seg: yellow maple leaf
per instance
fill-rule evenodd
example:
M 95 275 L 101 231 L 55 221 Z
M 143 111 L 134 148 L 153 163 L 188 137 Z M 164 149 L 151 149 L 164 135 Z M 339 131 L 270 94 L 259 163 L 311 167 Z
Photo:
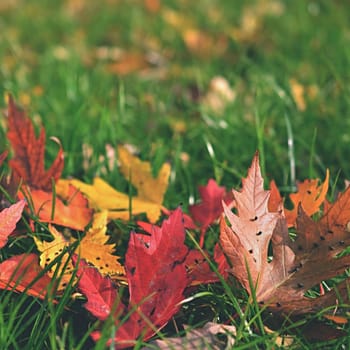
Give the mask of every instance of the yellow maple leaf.
M 164 195 L 167 189 L 170 172 L 170 165 L 166 163 L 162 165 L 157 177 L 153 177 L 151 166 L 149 162 L 141 160 L 133 155 L 123 146 L 119 146 L 118 151 L 120 167 L 121 172 L 126 179 L 130 180 L 137 190 L 137 196 L 132 197 L 115 189 L 99 177 L 94 178 L 92 186 L 78 180 L 59 180 L 56 185 L 56 192 L 59 194 L 64 191 L 67 184 L 71 184 L 77 188 L 86 195 L 89 201 L 89 206 L 98 210 L 108 210 L 108 219 L 118 219 L 129 220 L 129 210 L 134 215 L 145 213 L 150 222 L 155 223 L 160 217 Z
M 79 257 L 96 266 L 102 274 L 115 276 L 118 278 L 125 275 L 124 267 L 118 261 L 118 257 L 112 254 L 114 250 L 113 244 L 106 244 L 109 238 L 106 234 L 107 228 L 107 210 L 94 214 L 92 225 L 85 235 L 80 241 L 76 251 Z M 40 266 L 46 268 L 56 258 L 63 253 L 65 248 L 78 241 L 72 237 L 67 237 L 57 230 L 51 225 L 49 225 L 49 230 L 54 239 L 50 242 L 40 240 L 34 237 L 34 240 L 38 250 L 41 252 L 40 259 Z M 67 260 L 69 257 L 68 252 L 61 257 L 57 272 L 53 267 L 48 273 L 51 277 L 55 275 L 61 277 L 59 290 L 64 288 L 71 278 L 73 267 L 72 262 Z

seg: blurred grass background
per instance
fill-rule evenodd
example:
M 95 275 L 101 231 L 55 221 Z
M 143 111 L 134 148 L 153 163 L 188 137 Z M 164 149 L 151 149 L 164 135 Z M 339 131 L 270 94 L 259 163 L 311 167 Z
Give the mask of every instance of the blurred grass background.
M 58 136 L 66 152 L 65 176 L 72 175 L 87 180 L 100 173 L 114 185 L 121 181 L 114 164 L 108 166 L 108 148 L 119 143 L 131 143 L 139 149 L 142 158 L 152 160 L 155 170 L 165 161 L 171 161 L 173 168 L 172 181 L 165 205 L 172 207 L 196 194 L 197 185 L 205 183 L 210 176 L 230 188 L 239 184 L 257 148 L 260 152 L 263 171 L 268 179 L 274 178 L 281 190 L 292 191 L 296 181 L 309 177 L 324 178 L 326 167 L 330 168 L 333 181 L 339 176 L 338 187 L 343 189 L 343 180 L 350 178 L 348 155 L 350 140 L 349 95 L 350 30 L 349 23 L 350 4 L 343 1 L 305 1 L 257 0 L 243 1 L 219 0 L 103 0 L 99 1 L 77 0 L 2 0 L 0 4 L 0 95 L 11 92 L 37 123 L 45 126 L 48 136 Z M 48 160 L 54 156 L 57 147 L 52 142 L 48 148 Z M 1 140 L 1 149 L 7 146 Z M 7 121 L 3 118 L 3 131 Z

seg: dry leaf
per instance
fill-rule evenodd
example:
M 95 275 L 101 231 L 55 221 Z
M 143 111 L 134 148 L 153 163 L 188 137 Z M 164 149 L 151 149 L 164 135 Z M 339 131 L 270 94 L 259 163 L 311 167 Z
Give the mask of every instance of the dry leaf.
M 236 328 L 233 326 L 218 324 L 212 322 L 208 322 L 202 328 L 187 330 L 185 337 L 177 337 L 165 338 L 161 340 L 156 340 L 149 343 L 150 346 L 143 347 L 142 350 L 151 349 L 174 350 L 198 350 L 196 349 L 211 350 L 231 349 L 234 347 L 236 331 Z M 216 336 L 220 334 L 226 336 L 226 341 Z

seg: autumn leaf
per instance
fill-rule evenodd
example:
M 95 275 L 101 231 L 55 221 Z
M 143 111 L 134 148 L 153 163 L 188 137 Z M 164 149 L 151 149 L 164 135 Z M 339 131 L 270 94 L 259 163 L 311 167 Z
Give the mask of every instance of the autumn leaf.
M 42 127 L 38 138 L 36 137 L 34 128 L 31 121 L 24 111 L 20 110 L 16 105 L 12 97 L 9 95 L 8 116 L 8 128 L 7 137 L 11 144 L 14 152 L 14 158 L 10 160 L 9 164 L 16 176 L 32 188 L 48 191 L 52 190 L 52 181 L 60 178 L 64 164 L 63 150 L 59 143 L 60 148 L 56 158 L 49 169 L 45 171 L 45 166 L 44 162 L 45 156 L 45 129 Z
M 119 301 L 117 289 L 109 277 L 103 277 L 99 270 L 87 264 L 84 260 L 80 260 L 75 256 L 73 256 L 73 263 L 78 265 L 77 275 L 79 279 L 79 289 L 88 299 L 87 303 L 83 306 L 94 316 L 100 320 L 105 320 L 110 315 L 117 305 L 114 305 L 118 299 L 118 306 L 121 307 L 121 314 L 124 309 L 124 305 Z
M 298 185 L 298 189 L 297 193 L 290 194 L 289 196 L 294 206 L 293 210 L 284 210 L 287 222 L 290 227 L 295 225 L 299 202 L 306 214 L 310 216 L 317 212 L 324 201 L 328 190 L 329 176 L 329 172 L 327 169 L 325 181 L 322 185 L 318 186 L 318 180 L 316 179 L 310 180 L 308 179 Z
M 24 292 L 35 297 L 44 298 L 48 291 L 48 288 L 52 282 L 50 278 L 46 275 L 38 264 L 38 258 L 36 254 L 23 254 L 14 256 L 4 261 L 0 264 L 0 289 L 13 290 L 11 291 Z
M 0 212 L 0 248 L 3 248 L 6 244 L 8 240 L 8 236 L 15 230 L 17 222 L 20 220 L 23 210 L 26 204 L 24 200 L 18 202 L 5 209 Z
M 40 190 L 31 190 L 28 188 L 22 188 L 24 192 L 17 195 L 21 198 L 26 198 L 33 207 L 33 214 L 37 216 L 41 221 L 63 226 L 78 230 L 83 231 L 90 222 L 93 214 L 93 210 L 88 208 L 88 202 L 81 192 L 74 187 L 70 185 L 66 193 L 61 192 L 62 196 L 56 196 L 55 198 L 53 193 Z
M 299 202 L 296 224 L 296 238 L 293 242 L 289 236 L 287 223 L 282 214 L 268 212 L 267 208 L 268 204 L 269 191 L 263 191 L 263 184 L 257 155 L 255 156 L 247 178 L 243 180 L 243 188 L 241 192 L 233 191 L 237 206 L 237 216 L 225 206 L 225 213 L 230 225 L 229 227 L 225 220 L 221 220 L 220 242 L 233 267 L 230 271 L 250 293 L 255 293 L 257 301 L 275 315 L 290 317 L 321 311 L 328 307 L 338 307 L 342 303 L 348 303 L 347 278 L 333 289 L 318 297 L 310 298 L 304 295 L 308 290 L 318 285 L 323 281 L 343 274 L 350 263 L 350 255 L 339 256 L 346 246 L 350 245 L 348 226 L 350 219 L 350 189 L 345 191 L 318 221 L 313 221 Z M 270 257 L 268 250 L 270 243 L 272 252 Z M 250 277 L 255 291 L 251 290 Z
M 209 349 L 213 350 L 228 349 L 234 348 L 236 328 L 233 326 L 208 322 L 202 328 L 187 330 L 186 329 L 190 327 L 185 327 L 186 333 L 185 337 L 175 337 L 160 339 L 150 342 L 148 347 L 141 348 L 144 350 L 151 348 L 154 349 L 166 350 L 170 349 L 175 350 L 186 350 Z M 221 339 L 224 335 L 226 339 Z M 222 337 L 218 337 L 219 334 Z
M 222 203 L 223 200 L 228 204 L 232 202 L 232 199 L 230 195 L 226 193 L 225 187 L 218 186 L 218 185 L 214 179 L 209 179 L 207 185 L 203 186 L 199 186 L 198 189 L 201 198 L 201 202 L 190 206 L 189 209 L 194 221 L 200 223 L 201 227 L 201 234 L 199 246 L 203 247 L 204 241 L 204 237 L 205 233 L 209 226 L 217 220 L 223 212 L 223 208 Z
M 68 183 L 73 185 L 85 194 L 89 201 L 89 206 L 97 210 L 108 210 L 108 219 L 115 219 L 130 220 L 129 208 L 131 207 L 131 211 L 132 215 L 137 215 L 142 213 L 146 213 L 148 220 L 153 223 L 159 219 L 161 212 L 163 199 L 168 183 L 170 172 L 170 168 L 169 164 L 164 164 L 160 170 L 157 178 L 153 177 L 150 164 L 149 162 L 141 162 L 138 158 L 133 156 L 123 147 L 119 147 L 118 150 L 122 173 L 128 180 L 131 174 L 131 182 L 136 188 L 138 192 L 138 196 L 132 197 L 118 191 L 100 178 L 95 178 L 92 185 L 90 185 L 78 180 L 58 180 L 56 191 L 59 195 L 63 189 Z
M 184 244 L 185 232 L 182 220 L 182 214 L 181 209 L 176 209 L 168 219 L 164 221 L 161 227 L 154 226 L 152 236 L 132 233 L 130 239 L 127 252 L 125 265 L 129 289 L 129 304 L 126 310 L 132 315 L 122 324 L 120 318 L 116 317 L 117 330 L 113 340 L 120 348 L 133 345 L 138 337 L 142 336 L 142 340 L 147 340 L 155 333 L 155 329 L 163 328 L 169 320 L 180 308 L 179 304 L 183 299 L 183 292 L 188 283 L 184 262 L 188 249 Z M 107 314 L 101 312 L 104 319 L 115 304 L 120 302 L 115 300 L 115 294 L 109 292 L 110 285 L 108 281 L 102 281 L 98 276 L 96 284 L 98 291 L 96 296 L 96 288 L 91 288 L 91 283 L 92 276 L 87 279 L 80 279 L 78 286 L 87 298 L 89 303 L 93 303 L 93 311 L 96 317 L 100 312 L 95 303 L 100 304 L 103 310 L 108 310 Z M 107 285 L 107 298 L 102 295 L 100 285 Z M 97 331 L 92 334 L 93 339 L 98 341 L 101 332 Z M 122 307 L 118 306 L 119 313 L 123 312 Z M 86 270 L 77 273 L 87 273 Z
M 207 259 L 210 259 L 206 252 L 202 252 L 196 249 L 191 249 L 188 253 L 184 262 L 191 286 L 208 283 L 213 283 L 219 281 L 219 279 L 216 273 L 212 271 L 208 263 Z M 146 222 L 137 221 L 138 226 L 140 226 L 143 230 L 151 235 L 154 229 L 154 225 Z M 184 228 L 190 228 L 185 225 L 193 225 L 190 217 L 188 215 L 186 221 L 186 216 L 187 215 L 183 214 L 184 222 L 183 220 Z M 168 215 L 171 215 L 172 211 L 167 211 Z
M 152 204 L 159 209 L 153 213 L 146 213 L 151 222 L 155 222 L 159 218 L 165 193 L 167 189 L 171 169 L 168 163 L 163 164 L 158 173 L 157 177 L 153 177 L 151 164 L 145 161 L 141 161 L 138 157 L 134 156 L 123 146 L 119 144 L 118 149 L 118 159 L 120 163 L 120 170 L 124 177 L 129 180 L 136 188 L 138 194 L 136 198 L 141 201 Z
M 274 180 L 273 180 L 271 181 L 270 182 L 270 194 L 268 204 L 268 211 L 271 212 L 276 212 L 282 210 L 283 210 L 283 199 L 280 194 L 279 190 Z
M 250 275 L 255 286 L 259 278 L 256 294 L 259 295 L 261 286 L 265 286 L 265 278 L 270 282 L 271 267 L 275 264 L 267 264 L 268 249 L 274 228 L 279 217 L 279 213 L 272 213 L 268 212 L 269 191 L 265 191 L 263 187 L 263 181 L 258 160 L 258 154 L 256 154 L 249 170 L 247 178 L 242 180 L 243 184 L 241 192 L 233 190 L 234 197 L 237 211 L 237 215 L 232 212 L 227 205 L 224 205 L 224 212 L 231 226 L 227 225 L 224 219 L 221 220 L 220 229 L 220 242 L 224 252 L 230 260 L 233 267 L 232 272 L 244 287 L 249 291 L 250 285 L 248 276 Z M 247 270 L 246 265 L 249 267 L 249 275 Z
M 104 275 L 111 275 L 120 278 L 125 274 L 124 268 L 119 264 L 117 256 L 113 255 L 114 251 L 113 245 L 107 243 L 109 236 L 106 235 L 107 227 L 107 212 L 101 212 L 94 215 L 93 221 L 91 226 L 87 231 L 84 237 L 79 242 L 76 252 L 80 259 L 84 259 L 95 266 Z M 41 253 L 40 258 L 40 266 L 46 268 L 51 263 L 70 246 L 74 244 L 77 240 L 72 237 L 66 237 L 52 226 L 49 226 L 50 233 L 52 234 L 53 240 L 49 242 L 40 240 L 34 237 L 34 240 L 38 249 Z M 60 260 L 58 274 L 61 278 L 60 287 L 63 288 L 71 278 L 73 266 L 71 261 L 67 261 L 69 255 L 67 251 Z M 49 272 L 50 277 L 57 274 L 57 270 L 53 269 Z M 64 266 L 64 271 L 61 270 Z

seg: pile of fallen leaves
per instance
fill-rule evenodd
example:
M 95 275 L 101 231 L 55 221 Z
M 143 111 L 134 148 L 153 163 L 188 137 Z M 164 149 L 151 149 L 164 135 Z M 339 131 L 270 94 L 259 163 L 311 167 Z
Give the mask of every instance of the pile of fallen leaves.
M 307 315 L 324 314 L 324 319 L 345 323 L 346 307 L 349 303 L 347 269 L 350 265 L 350 257 L 345 249 L 350 245 L 350 188 L 338 195 L 333 204 L 327 201 L 329 174 L 320 186 L 317 180 L 306 180 L 298 185 L 298 191 L 288 197 L 294 208 L 288 210 L 274 182 L 270 182 L 270 190 L 264 190 L 257 153 L 240 190 L 227 191 L 211 178 L 205 186 L 199 186 L 200 202 L 189 207 L 189 214 L 184 214 L 181 208 L 168 209 L 163 206 L 163 200 L 168 184 L 171 167 L 165 163 L 154 178 L 150 162 L 142 161 L 123 146 L 117 148 L 120 172 L 137 190 L 136 196 L 120 192 L 102 179 L 94 178 L 91 185 L 78 180 L 61 178 L 64 162 L 63 150 L 58 140 L 59 152 L 48 170 L 44 165 L 46 136 L 44 128 L 36 135 L 32 122 L 10 97 L 8 105 L 7 137 L 11 145 L 12 158 L 8 161 L 9 174 L 3 165 L 0 222 L 0 249 L 4 250 L 23 239 L 32 239 L 37 253 L 20 252 L 0 262 L 0 288 L 27 294 L 39 299 L 49 297 L 57 303 L 67 283 L 73 283 L 87 301 L 84 306 L 95 318 L 104 321 L 111 318 L 116 325 L 114 337 L 108 341 L 118 348 L 131 347 L 139 339 L 147 341 L 168 323 L 179 311 L 188 290 L 193 290 L 201 284 L 215 283 L 225 278 L 228 285 L 235 279 L 268 316 L 278 320 L 295 321 Z M 230 345 L 234 343 L 235 329 L 233 325 L 208 323 L 203 328 L 188 331 L 185 339 L 169 338 L 165 342 L 158 340 L 153 344 L 161 348 L 171 344 L 175 348 L 197 348 L 204 344 L 216 344 L 218 333 L 226 334 Z M 127 220 L 138 218 L 141 213 L 148 221 L 136 221 L 140 232 L 131 232 L 123 265 L 115 252 L 115 243 L 109 233 L 108 224 L 114 219 Z M 220 235 L 212 256 L 203 249 L 208 229 L 219 220 Z M 321 321 L 322 328 L 330 339 L 346 334 L 338 327 L 329 327 Z M 186 231 L 198 239 L 197 248 L 188 248 L 185 243 Z M 330 288 L 324 288 L 324 283 L 335 277 L 342 277 Z M 129 300 L 125 302 L 120 293 L 121 286 L 128 289 Z M 97 341 L 101 336 L 101 332 L 96 329 L 90 336 Z M 0 155 L 2 165 L 8 157 L 7 149 Z M 46 227 L 50 235 L 43 235 L 38 227 Z

